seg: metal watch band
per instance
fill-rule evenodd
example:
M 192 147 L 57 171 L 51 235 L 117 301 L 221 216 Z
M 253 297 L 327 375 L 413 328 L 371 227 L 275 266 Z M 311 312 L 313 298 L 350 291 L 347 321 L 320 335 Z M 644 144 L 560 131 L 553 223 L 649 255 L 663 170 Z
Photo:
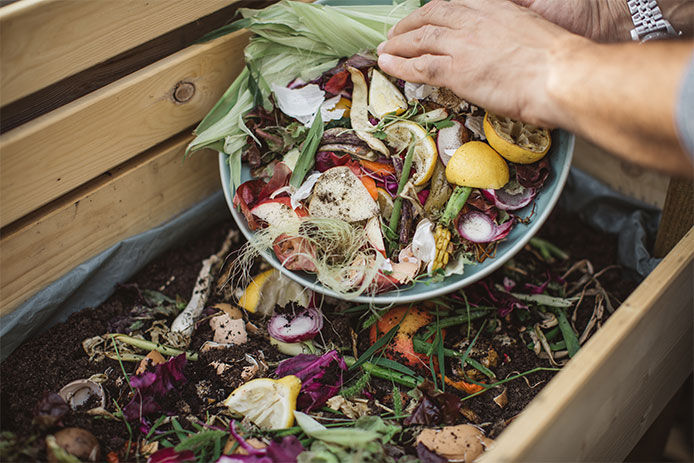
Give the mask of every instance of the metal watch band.
M 628 6 L 635 28 L 631 30 L 631 36 L 634 41 L 642 41 L 647 40 L 649 35 L 653 34 L 659 38 L 668 37 L 675 37 L 678 35 L 671 23 L 664 18 L 656 0 L 628 0 Z

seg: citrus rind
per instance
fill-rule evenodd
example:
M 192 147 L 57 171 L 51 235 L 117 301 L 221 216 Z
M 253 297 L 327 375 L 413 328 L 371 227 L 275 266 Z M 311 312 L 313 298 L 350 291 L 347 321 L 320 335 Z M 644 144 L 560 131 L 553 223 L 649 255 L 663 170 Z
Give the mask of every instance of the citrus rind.
M 263 429 L 283 429 L 293 426 L 297 398 L 301 388 L 301 381 L 296 376 L 290 375 L 277 380 L 266 378 L 260 378 L 252 380 L 236 388 L 223 403 L 233 413 L 240 414 L 258 426 Z
M 434 140 L 422 126 L 412 121 L 406 120 L 402 120 L 387 125 L 384 129 L 386 136 L 386 142 L 397 152 L 406 151 L 414 135 L 415 147 L 413 155 L 413 166 L 414 172 L 411 176 L 412 181 L 415 186 L 420 186 L 429 181 L 433 174 L 435 168 L 438 155 L 438 151 Z
M 398 115 L 403 113 L 408 107 L 407 101 L 398 88 L 380 72 L 374 69 L 371 76 L 368 96 L 369 100 L 369 110 L 374 117 L 381 119 L 388 114 L 393 114 Z
M 548 129 L 517 121 L 507 117 L 486 113 L 483 122 L 484 133 L 490 146 L 508 161 L 519 164 L 530 164 L 538 161 L 546 155 L 551 145 L 551 135 Z
M 446 177 L 449 183 L 473 188 L 494 189 L 502 188 L 509 180 L 509 171 L 507 163 L 495 150 L 485 143 L 480 141 L 471 141 L 460 146 L 455 152 L 449 161 L 445 171 Z

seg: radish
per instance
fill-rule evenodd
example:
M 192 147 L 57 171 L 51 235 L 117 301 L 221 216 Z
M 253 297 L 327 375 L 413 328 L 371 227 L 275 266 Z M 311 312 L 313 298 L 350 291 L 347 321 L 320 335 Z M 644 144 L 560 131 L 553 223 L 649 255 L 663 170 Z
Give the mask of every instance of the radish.
M 453 154 L 468 138 L 461 123 L 457 121 L 451 121 L 454 125 L 440 129 L 437 138 L 437 145 L 439 156 L 445 167 Z
M 264 200 L 250 210 L 252 214 L 261 220 L 272 226 L 279 226 L 286 223 L 289 220 L 295 220 L 300 217 L 308 216 L 308 214 L 304 207 L 298 207 L 295 211 L 291 206 L 290 198 L 285 197 Z
M 518 184 L 517 183 L 517 188 L 510 189 L 509 185 L 515 182 L 508 182 L 510 183 L 500 189 L 482 189 L 481 192 L 488 200 L 493 201 L 496 207 L 503 210 L 516 210 L 526 206 L 536 197 L 537 190 L 533 188 L 526 188 Z
M 458 223 L 458 232 L 464 238 L 472 242 L 479 243 L 486 243 L 499 240 L 507 236 L 511 229 L 513 224 L 513 220 L 509 220 L 501 225 L 496 225 L 493 220 L 483 213 L 476 211 L 471 211 L 461 217 Z

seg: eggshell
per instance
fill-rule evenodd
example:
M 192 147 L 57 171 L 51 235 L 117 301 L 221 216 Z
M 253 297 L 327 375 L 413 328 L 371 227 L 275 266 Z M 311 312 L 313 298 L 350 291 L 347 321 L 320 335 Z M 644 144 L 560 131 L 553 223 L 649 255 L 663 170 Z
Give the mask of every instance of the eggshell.
M 242 319 L 232 319 L 227 313 L 214 317 L 210 321 L 210 325 L 214 333 L 213 341 L 222 344 L 232 344 L 236 345 L 245 343 L 247 340 L 247 335 L 245 323 Z

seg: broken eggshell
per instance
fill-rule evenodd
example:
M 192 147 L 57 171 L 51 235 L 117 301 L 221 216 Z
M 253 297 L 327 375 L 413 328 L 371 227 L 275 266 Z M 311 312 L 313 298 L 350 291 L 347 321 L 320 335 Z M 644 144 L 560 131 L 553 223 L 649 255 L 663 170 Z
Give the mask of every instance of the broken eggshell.
M 247 343 L 247 335 L 245 323 L 242 319 L 233 319 L 226 313 L 213 317 L 210 321 L 210 326 L 214 332 L 213 342 L 221 344 L 226 344 L 237 345 Z
M 63 400 L 74 410 L 87 403 L 92 397 L 96 397 L 99 406 L 105 409 L 106 401 L 105 394 L 101 385 L 88 379 L 80 379 L 69 383 L 62 388 L 58 393 Z
M 417 444 L 421 443 L 430 450 L 450 461 L 463 462 L 472 462 L 482 454 L 493 442 L 493 440 L 485 437 L 483 433 L 477 427 L 467 424 L 461 425 L 447 426 L 439 430 L 435 429 L 425 429 L 421 431 L 416 440 Z

